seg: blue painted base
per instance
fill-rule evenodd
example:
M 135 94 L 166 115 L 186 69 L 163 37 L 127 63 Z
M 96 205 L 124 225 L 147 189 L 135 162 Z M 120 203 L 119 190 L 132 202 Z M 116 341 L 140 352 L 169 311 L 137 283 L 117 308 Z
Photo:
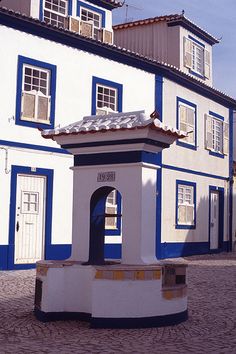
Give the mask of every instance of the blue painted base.
M 14 264 L 14 258 L 13 260 L 14 250 L 14 245 L 0 245 L 0 270 L 16 270 L 31 269 L 35 268 L 35 263 L 33 264 Z M 45 251 L 46 256 L 45 259 L 50 260 L 48 259 L 57 260 L 61 260 L 69 258 L 71 254 L 71 245 L 68 244 L 64 245 L 50 245 L 46 246 L 46 253 Z
M 77 312 L 76 313 L 66 312 L 54 312 L 46 313 L 36 308 L 34 312 L 37 319 L 43 322 L 70 320 L 77 320 L 86 321 L 90 322 L 90 327 L 93 328 L 141 328 L 160 327 L 167 326 L 176 325 L 188 319 L 188 311 L 186 310 L 182 312 L 174 314 L 168 315 L 150 317 L 138 318 L 94 318 L 89 314 Z
M 104 255 L 106 259 L 121 259 L 122 245 L 120 244 L 105 244 L 105 246 Z

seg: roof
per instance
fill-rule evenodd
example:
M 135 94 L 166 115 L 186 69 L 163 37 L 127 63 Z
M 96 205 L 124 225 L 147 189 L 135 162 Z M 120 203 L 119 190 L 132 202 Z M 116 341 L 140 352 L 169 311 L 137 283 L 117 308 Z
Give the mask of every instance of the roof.
M 186 133 L 184 132 L 163 124 L 160 120 L 156 118 L 152 118 L 146 115 L 144 111 L 134 111 L 136 112 L 118 113 L 114 113 L 107 115 L 99 116 L 101 115 L 89 116 L 85 117 L 79 121 L 62 128 L 48 129 L 50 130 L 43 130 L 41 133 L 44 138 L 52 138 L 64 135 L 77 135 L 90 133 L 103 132 L 101 133 L 109 132 L 113 132 L 122 130 L 126 130 L 143 129 L 149 127 L 166 135 L 171 135 L 180 138 L 186 137 Z
M 139 26 L 148 25 L 153 23 L 166 22 L 168 26 L 173 26 L 180 25 L 194 33 L 202 38 L 208 43 L 212 45 L 220 42 L 219 41 L 219 40 L 214 37 L 187 18 L 182 14 L 170 14 L 172 15 L 157 16 L 157 17 L 138 20 L 131 22 L 114 25 L 112 29 L 117 30 L 124 29 Z
M 123 2 L 115 0 L 87 0 L 88 2 L 93 3 L 97 5 L 102 7 L 103 6 L 110 8 L 110 9 L 119 7 L 123 6 Z
M 172 65 L 155 60 L 123 48 L 101 42 L 94 39 L 88 38 L 71 31 L 57 27 L 8 9 L 4 8 L 0 8 L 0 24 L 27 33 L 65 45 L 107 58 L 114 61 L 135 67 L 153 74 L 165 77 L 183 86 L 215 101 L 229 108 L 236 109 L 236 100 L 224 93 L 206 84 L 201 80 L 183 72 L 178 68 Z

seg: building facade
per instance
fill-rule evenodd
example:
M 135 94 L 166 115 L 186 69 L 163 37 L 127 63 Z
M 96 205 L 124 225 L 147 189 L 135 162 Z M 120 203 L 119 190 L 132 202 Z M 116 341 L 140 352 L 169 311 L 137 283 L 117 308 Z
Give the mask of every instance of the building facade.
M 141 156 L 142 161 L 157 166 L 156 227 L 156 256 L 162 258 L 205 253 L 231 249 L 233 232 L 232 213 L 233 129 L 233 111 L 236 106 L 235 100 L 211 87 L 207 77 L 201 78 L 172 66 L 113 45 L 111 11 L 122 4 L 112 0 L 90 1 L 18 1 L 18 8 L 14 7 L 16 2 L 4 0 L 0 4 L 9 8 L 0 8 L 0 35 L 6 44 L 1 50 L 1 78 L 0 91 L 3 98 L 1 107 L 0 170 L 1 181 L 0 192 L 2 202 L 0 246 L 0 269 L 19 269 L 33 267 L 38 259 L 61 259 L 70 257 L 72 198 L 72 173 L 69 168 L 74 163 L 71 155 L 65 149 L 61 149 L 54 143 L 41 137 L 40 130 L 64 126 L 90 115 L 144 110 L 149 113 L 156 111 L 162 121 L 188 133 L 187 137 L 162 153 L 158 154 L 149 152 Z M 119 258 L 122 251 L 122 217 L 108 219 L 106 227 L 106 258 Z M 114 212 L 122 210 L 122 197 L 116 194 L 108 196 L 107 209 Z M 127 156 L 124 150 L 117 156 L 117 163 L 122 163 L 122 158 L 134 163 L 137 156 L 135 149 Z M 101 155 L 99 163 L 105 165 L 110 157 Z M 197 38 L 196 31 L 192 33 L 189 26 L 187 36 Z

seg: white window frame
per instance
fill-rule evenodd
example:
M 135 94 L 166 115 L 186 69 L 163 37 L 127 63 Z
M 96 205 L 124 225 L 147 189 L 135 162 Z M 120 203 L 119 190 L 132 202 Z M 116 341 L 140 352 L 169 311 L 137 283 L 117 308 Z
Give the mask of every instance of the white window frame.
M 210 79 L 210 74 L 211 69 L 210 68 L 210 63 L 211 59 L 210 52 L 204 47 L 206 46 L 201 45 L 195 41 L 190 38 L 186 37 L 184 37 L 184 66 L 188 68 L 191 72 L 191 73 L 195 73 L 201 77 L 205 78 Z
M 25 121 L 29 121 L 33 122 L 46 124 L 50 124 L 50 111 L 51 101 L 50 90 L 51 78 L 51 74 L 50 70 L 35 66 L 34 66 L 27 64 L 23 64 L 22 90 L 21 109 L 21 119 Z M 34 84 L 33 82 L 34 78 L 38 80 L 40 80 L 40 78 L 35 77 L 31 76 L 31 83 L 27 83 L 26 80 L 26 75 L 27 77 L 26 70 L 27 68 L 38 71 L 41 73 L 46 73 L 47 76 L 46 81 L 46 94 L 41 91 L 40 90 L 40 84 Z M 30 95 L 34 97 L 34 112 L 33 117 L 28 117 L 24 115 L 24 107 L 26 95 Z M 40 119 L 38 118 L 39 110 L 39 105 L 40 99 L 46 99 L 47 101 L 47 115 L 44 119 Z M 25 89 L 25 85 L 30 86 L 31 86 L 31 87 L 30 91 Z M 38 88 L 34 87 L 33 86 L 38 86 Z
M 177 225 L 179 225 L 194 226 L 195 222 L 194 218 L 195 212 L 194 188 L 194 186 L 182 183 L 178 183 L 177 194 Z M 181 208 L 182 210 L 182 214 L 185 213 L 185 220 L 181 220 L 180 218 Z M 192 218 L 188 219 L 188 214 L 192 214 Z M 182 193 L 181 191 L 182 188 Z
M 80 19 L 85 22 L 92 23 L 93 27 L 92 32 L 92 38 L 98 40 L 102 40 L 102 15 L 99 13 L 90 9 L 81 6 L 80 11 Z M 95 15 L 99 17 L 99 26 L 97 26 L 95 25 L 95 21 L 93 17 Z M 83 16 L 82 11 L 83 11 L 87 12 L 86 19 L 83 19 Z M 93 15 L 91 19 L 88 18 L 88 13 L 92 14 Z
M 229 150 L 229 124 L 222 119 L 216 117 L 210 114 L 205 114 L 205 148 L 215 153 L 222 155 L 227 155 Z M 217 133 L 218 130 L 218 135 Z
M 118 89 L 114 87 L 110 86 L 108 86 L 97 83 L 96 86 L 96 114 L 101 115 L 109 114 L 110 113 L 114 113 L 118 112 Z M 114 98 L 114 102 L 112 102 L 104 100 L 104 96 L 102 100 L 99 97 L 99 95 L 105 95 L 111 98 L 115 97 Z M 114 96 L 110 96 L 109 94 L 105 94 L 105 89 L 111 90 L 114 92 Z M 99 92 L 99 88 L 101 88 L 103 89 L 103 93 L 101 93 Z M 97 104 L 100 102 L 102 102 L 102 104 Z
M 66 28 L 67 24 L 66 20 L 68 16 L 68 0 L 59 0 L 64 2 L 66 6 L 65 7 L 65 13 L 51 9 L 46 8 L 45 4 L 47 3 L 45 2 L 52 2 L 56 0 L 44 0 L 43 5 L 43 18 L 45 22 L 56 26 L 59 27 Z M 49 12 L 50 14 L 50 18 L 46 17 L 45 15 L 45 11 Z M 51 15 L 55 15 L 57 19 L 53 19 L 52 20 Z M 56 23 L 53 23 L 54 22 Z
M 183 142 L 187 144 L 195 146 L 196 144 L 196 107 L 194 107 L 185 103 L 180 100 L 178 102 L 178 127 L 179 129 L 184 131 L 184 132 L 188 133 L 188 136 L 180 140 Z M 193 124 L 191 124 L 189 116 L 192 112 L 193 114 Z M 183 113 L 186 117 L 186 121 L 182 120 L 182 117 Z M 192 142 L 191 140 L 192 137 Z

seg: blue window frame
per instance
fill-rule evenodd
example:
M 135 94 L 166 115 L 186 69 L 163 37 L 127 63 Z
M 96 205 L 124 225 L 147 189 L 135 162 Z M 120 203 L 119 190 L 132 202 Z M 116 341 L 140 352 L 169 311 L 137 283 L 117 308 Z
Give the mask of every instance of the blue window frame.
M 209 110 L 209 114 L 204 118 L 206 119 L 205 126 L 205 143 L 206 149 L 208 149 L 210 155 L 221 158 L 224 158 L 224 154 L 228 154 L 229 134 L 229 129 L 228 124 L 224 122 L 224 117 L 214 112 L 210 111 Z
M 105 28 L 106 24 L 106 12 L 96 7 L 83 2 L 78 0 L 77 3 L 77 16 L 80 17 L 81 17 L 82 9 L 85 9 L 95 14 L 99 14 L 97 15 L 101 16 L 101 22 L 102 28 Z M 94 20 L 92 17 L 91 20 Z
M 117 235 L 121 235 L 121 216 L 116 217 L 118 218 L 111 218 L 113 219 L 111 223 L 113 224 L 114 222 L 115 226 L 116 227 L 109 227 L 109 222 L 107 226 L 106 224 L 105 231 L 105 235 L 110 236 Z M 121 207 L 122 199 L 121 195 L 117 190 L 112 191 L 116 193 L 116 203 L 112 203 L 112 206 L 115 208 L 110 208 L 109 203 L 106 203 L 106 212 L 109 214 L 113 213 L 116 214 L 121 215 Z M 108 196 L 107 201 L 109 197 L 110 196 Z
M 92 115 L 101 114 L 106 114 L 110 112 L 122 112 L 123 90 L 123 85 L 115 82 L 96 77 L 92 77 Z
M 197 108 L 196 104 L 179 97 L 177 97 L 176 109 L 177 125 L 178 129 L 188 133 L 188 137 L 178 140 L 177 140 L 176 144 L 193 150 L 197 150 Z
M 47 128 L 54 128 L 55 114 L 56 84 L 56 66 L 54 65 L 26 57 L 22 56 L 18 56 L 17 88 L 16 101 L 16 115 L 15 120 L 16 124 L 29 127 L 46 129 Z
M 196 229 L 196 183 L 187 181 L 180 180 L 176 180 L 176 220 L 175 224 L 177 229 Z

